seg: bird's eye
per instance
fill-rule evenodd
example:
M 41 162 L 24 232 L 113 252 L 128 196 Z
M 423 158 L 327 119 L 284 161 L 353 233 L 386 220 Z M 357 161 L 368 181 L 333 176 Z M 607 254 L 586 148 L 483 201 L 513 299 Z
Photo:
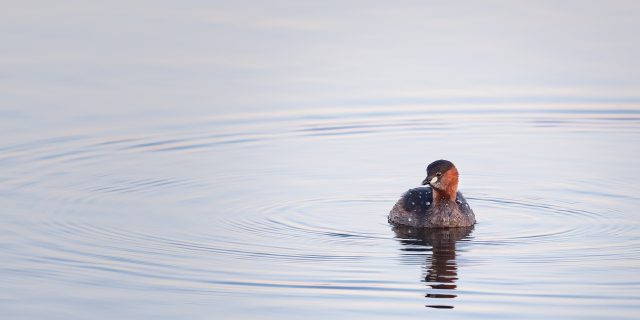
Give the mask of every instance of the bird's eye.
M 438 172 L 436 175 L 439 177 L 442 175 L 441 172 Z

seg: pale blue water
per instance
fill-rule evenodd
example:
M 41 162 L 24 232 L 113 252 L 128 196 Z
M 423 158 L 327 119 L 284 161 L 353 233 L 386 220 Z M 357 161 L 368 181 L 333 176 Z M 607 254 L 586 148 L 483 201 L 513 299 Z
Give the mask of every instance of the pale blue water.
M 0 15 L 2 41 L 0 88 L 0 312 L 7 319 L 152 319 L 447 318 L 549 318 L 636 319 L 640 311 L 640 170 L 637 165 L 640 141 L 640 91 L 637 4 L 596 2 L 513 4 L 499 2 L 450 4 L 435 2 L 320 4 L 239 2 L 232 4 L 191 1 L 176 3 L 26 3 L 7 5 Z M 478 224 L 472 230 L 429 233 L 417 236 L 391 228 L 386 215 L 401 193 L 421 183 L 427 163 L 442 158 L 455 162 L 461 174 L 460 187 L 476 213 Z

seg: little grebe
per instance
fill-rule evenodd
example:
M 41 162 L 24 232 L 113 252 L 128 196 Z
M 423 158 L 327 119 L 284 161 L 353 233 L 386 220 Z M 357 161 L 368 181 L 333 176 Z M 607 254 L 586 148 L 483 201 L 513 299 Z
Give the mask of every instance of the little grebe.
M 422 183 L 431 187 L 421 187 L 408 190 L 397 202 L 392 209 L 388 218 L 390 223 L 420 228 L 470 227 L 476 223 L 474 213 L 461 193 L 457 191 L 459 174 L 456 167 L 448 160 L 437 160 L 427 166 L 427 176 Z

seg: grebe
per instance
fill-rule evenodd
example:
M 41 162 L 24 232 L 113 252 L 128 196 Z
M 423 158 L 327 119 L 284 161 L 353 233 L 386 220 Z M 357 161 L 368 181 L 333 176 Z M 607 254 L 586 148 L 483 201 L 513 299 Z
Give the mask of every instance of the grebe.
M 446 160 L 437 160 L 427 166 L 427 176 L 421 184 L 430 186 L 411 189 L 404 193 L 391 210 L 388 218 L 390 223 L 418 228 L 433 228 L 466 227 L 474 225 L 476 221 L 474 213 L 461 193 L 457 191 L 459 174 L 454 164 Z

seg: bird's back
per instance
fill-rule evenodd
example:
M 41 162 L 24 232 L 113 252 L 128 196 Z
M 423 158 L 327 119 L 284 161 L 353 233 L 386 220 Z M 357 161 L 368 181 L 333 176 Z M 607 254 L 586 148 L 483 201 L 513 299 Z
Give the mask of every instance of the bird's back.
M 436 206 L 433 201 L 433 190 L 429 187 L 421 187 L 407 190 L 396 203 L 389 214 L 389 222 L 396 224 L 420 228 L 457 227 L 470 226 L 475 223 L 475 216 L 466 200 L 460 192 L 456 192 L 456 197 L 455 204 L 443 203 Z

